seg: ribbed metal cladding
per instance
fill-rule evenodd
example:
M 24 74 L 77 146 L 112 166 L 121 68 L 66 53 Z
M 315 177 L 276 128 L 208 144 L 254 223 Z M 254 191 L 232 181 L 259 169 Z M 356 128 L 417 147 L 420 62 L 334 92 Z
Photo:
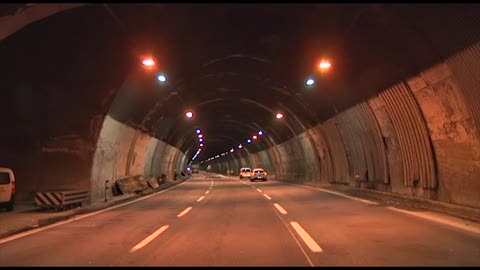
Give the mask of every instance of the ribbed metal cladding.
M 319 153 L 319 161 L 320 179 L 332 182 L 334 178 L 334 174 L 332 166 L 332 160 L 330 156 L 330 152 L 328 148 L 328 145 L 326 141 L 324 131 L 321 127 L 320 125 L 307 131 L 312 139 L 312 141 L 315 146 L 315 148 L 318 153 L 322 152 L 322 155 Z M 320 156 L 323 156 L 323 159 L 320 158 Z
M 277 164 L 280 164 L 281 160 L 281 158 L 277 147 L 276 146 L 269 148 L 272 150 L 270 150 L 274 159 L 274 172 L 273 171 L 270 173 L 273 173 L 278 177 L 280 174 L 279 167 L 281 167 Z
M 477 127 L 477 132 L 480 132 L 480 43 L 477 43 L 464 50 L 460 51 L 453 56 L 448 58 L 446 62 L 450 67 L 454 76 L 459 84 L 461 90 L 466 98 L 465 100 L 468 108 L 473 118 L 475 126 Z M 472 37 L 472 39 L 478 39 L 478 35 L 477 37 Z M 480 133 L 476 134 L 480 136 Z
M 349 171 L 350 179 L 353 179 L 355 174 L 361 174 L 363 179 L 367 170 L 367 165 L 365 152 L 363 148 L 365 147 L 358 133 L 358 125 L 357 127 L 358 120 L 356 116 L 352 116 L 352 107 L 344 112 L 337 115 L 335 118 L 338 122 L 337 127 L 342 136 L 349 163 Z
M 387 163 L 384 142 L 380 128 L 371 108 L 367 103 L 362 102 L 347 110 L 338 117 L 342 118 L 345 123 L 344 127 L 344 142 L 350 141 L 349 149 L 355 148 L 359 159 L 363 159 L 365 161 L 351 160 L 353 164 L 352 167 L 359 169 L 355 172 L 364 173 L 366 168 L 368 171 L 368 179 L 372 181 L 385 183 L 389 182 L 387 170 Z M 350 140 L 345 139 L 348 136 Z
M 402 83 L 394 86 L 381 93 L 380 97 L 384 99 L 389 116 L 392 122 L 399 141 L 399 145 L 403 162 L 404 182 L 404 186 L 412 186 L 413 179 L 419 179 L 423 188 L 435 189 L 437 185 L 435 165 L 435 161 L 433 157 L 433 152 L 428 134 L 427 127 L 422 114 L 411 91 L 406 85 Z
M 480 42 L 478 41 L 480 38 L 480 16 L 477 16 L 475 19 L 456 16 L 454 21 L 458 36 L 471 45 L 463 50 L 457 51 L 453 56 L 446 58 L 446 63 L 450 66 L 451 70 L 466 98 L 467 106 L 471 113 L 478 133 L 480 130 L 480 64 Z
M 349 165 L 342 137 L 337 128 L 334 120 L 331 119 L 324 122 L 322 126 L 324 132 L 323 133 L 325 136 L 325 140 L 328 146 L 329 151 L 333 169 L 333 176 L 334 182 L 341 183 L 348 183 L 350 179 L 349 176 Z
M 359 110 L 365 120 L 364 130 L 363 131 L 365 135 L 367 140 L 369 140 L 373 148 L 372 152 L 373 156 L 373 161 L 375 168 L 375 180 L 382 182 L 386 184 L 390 182 L 388 171 L 388 166 L 386 148 L 382 133 L 378 122 L 372 109 L 368 103 L 364 102 L 359 105 Z

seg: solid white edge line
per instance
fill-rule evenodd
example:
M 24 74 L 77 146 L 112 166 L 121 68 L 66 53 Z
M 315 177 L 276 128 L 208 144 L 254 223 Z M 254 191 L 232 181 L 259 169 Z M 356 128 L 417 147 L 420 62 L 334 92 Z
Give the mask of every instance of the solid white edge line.
M 133 247 L 129 252 L 132 253 L 140 249 L 146 245 L 154 239 L 163 232 L 170 226 L 168 225 L 164 225 L 156 231 L 146 238 Z
M 125 203 L 120 204 L 105 208 L 101 210 L 89 213 L 76 216 L 64 221 L 56 222 L 52 224 L 28 231 L 10 236 L 2 239 L 0 239 L 0 244 L 15 240 L 23 237 L 43 231 L 52 228 L 59 226 L 78 220 L 92 216 L 111 210 L 140 201 L 165 192 L 184 184 L 190 180 L 186 180 L 186 181 L 155 193 L 150 195 L 147 195 Z
M 392 210 L 406 214 L 411 215 L 425 219 L 436 222 L 444 224 L 458 228 L 475 233 L 480 234 L 480 227 L 474 227 L 463 224 L 459 222 L 451 221 L 438 217 L 432 216 L 427 214 L 404 210 L 397 208 L 389 206 L 388 209 Z
M 406 210 L 401 209 L 394 207 L 389 206 L 385 208 L 392 210 L 413 216 L 420 218 L 425 219 L 442 224 L 444 224 L 471 232 L 475 233 L 480 234 L 480 227 L 475 225 L 471 226 L 463 224 L 459 222 L 451 221 L 444 219 L 432 216 L 429 214 L 424 214 Z M 378 205 L 378 203 L 350 196 L 321 188 L 295 184 L 291 183 L 287 183 L 285 184 L 293 185 L 306 188 L 313 189 L 333 194 L 351 199 L 366 203 L 372 205 Z
M 183 216 L 190 211 L 193 207 L 189 207 L 187 208 L 179 214 L 178 213 L 177 217 L 182 217 Z
M 323 252 L 322 248 L 321 248 L 309 234 L 296 222 L 290 222 L 290 223 L 305 243 L 310 249 L 313 252 Z
M 277 203 L 274 203 L 274 205 L 279 212 L 285 215 L 286 213 L 287 215 L 287 211 L 281 206 Z
M 280 181 L 277 181 L 285 184 L 297 186 L 305 188 L 307 188 L 322 191 L 328 193 L 333 194 L 344 197 L 354 200 L 362 202 L 368 204 L 375 205 L 379 204 L 377 202 L 373 202 L 368 200 L 358 198 L 347 195 L 333 191 L 327 190 L 322 188 L 309 186 L 307 185 L 301 185 L 293 183 L 289 183 Z

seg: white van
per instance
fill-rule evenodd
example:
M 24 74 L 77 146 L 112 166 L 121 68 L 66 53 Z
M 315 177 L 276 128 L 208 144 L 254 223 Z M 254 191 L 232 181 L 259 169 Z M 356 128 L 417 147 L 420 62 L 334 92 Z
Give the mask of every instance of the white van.
M 8 211 L 12 211 L 14 206 L 15 196 L 15 179 L 14 174 L 12 170 L 8 168 L 4 168 L 0 167 L 0 208 L 4 207 Z

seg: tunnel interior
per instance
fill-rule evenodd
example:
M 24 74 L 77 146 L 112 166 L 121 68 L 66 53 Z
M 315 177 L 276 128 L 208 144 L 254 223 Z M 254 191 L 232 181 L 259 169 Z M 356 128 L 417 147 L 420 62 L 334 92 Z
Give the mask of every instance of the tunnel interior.
M 13 168 L 17 174 L 19 198 L 29 199 L 33 192 L 57 188 L 88 188 L 93 201 L 102 199 L 104 183 L 132 175 L 159 176 L 165 173 L 168 177 L 192 164 L 199 164 L 203 170 L 209 165 L 218 173 L 238 175 L 240 167 L 264 167 L 276 180 L 314 185 L 341 184 L 415 196 L 480 208 L 480 183 L 476 177 L 480 171 L 479 117 L 480 58 L 478 6 L 464 4 L 317 4 L 90 4 L 59 11 L 28 23 L 19 29 L 12 29 L 15 22 L 49 10 L 48 5 L 0 5 L 4 37 L 0 44 L 1 97 L 0 118 L 3 125 L 0 140 L 0 166 Z M 147 67 L 141 62 L 149 57 L 156 63 Z M 332 66 L 322 70 L 318 64 L 327 60 Z M 421 190 L 412 192 L 415 183 L 420 183 Z M 201 130 L 203 142 L 199 141 L 197 129 Z M 276 119 L 278 112 L 285 117 Z M 185 115 L 190 109 L 192 118 Z

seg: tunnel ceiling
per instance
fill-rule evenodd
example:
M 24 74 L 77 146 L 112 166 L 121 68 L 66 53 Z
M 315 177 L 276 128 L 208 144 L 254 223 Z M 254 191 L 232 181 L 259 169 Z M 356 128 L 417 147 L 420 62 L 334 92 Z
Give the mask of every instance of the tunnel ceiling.
M 478 6 L 449 4 L 319 4 L 127 4 L 89 5 L 62 12 L 33 23 L 5 39 L 1 43 L 2 70 L 6 85 L 16 85 L 27 81 L 71 89 L 71 94 L 84 97 L 81 101 L 88 103 L 88 99 L 103 99 L 96 90 L 100 87 L 118 88 L 117 97 L 110 106 L 109 114 L 118 121 L 142 130 L 178 148 L 192 156 L 198 147 L 195 128 L 201 128 L 205 135 L 205 146 L 199 161 L 226 151 L 249 138 L 261 129 L 266 134 L 247 149 L 256 152 L 286 141 L 344 109 L 366 99 L 407 76 L 412 75 L 469 44 L 448 27 L 450 22 L 459 18 L 466 20 L 473 19 L 479 11 Z M 153 56 L 157 65 L 150 71 L 140 64 L 144 56 Z M 0 15 L 14 14 L 21 4 L 7 4 L 2 6 Z M 332 68 L 323 73 L 316 67 L 322 58 L 332 62 Z M 158 73 L 166 74 L 167 82 L 162 84 L 155 80 Z M 192 119 L 185 119 L 184 112 L 191 108 L 195 114 Z M 306 86 L 305 81 L 311 77 L 317 82 L 312 86 Z M 285 119 L 275 120 L 275 112 L 283 112 Z M 66 93 L 58 94 L 59 103 Z

